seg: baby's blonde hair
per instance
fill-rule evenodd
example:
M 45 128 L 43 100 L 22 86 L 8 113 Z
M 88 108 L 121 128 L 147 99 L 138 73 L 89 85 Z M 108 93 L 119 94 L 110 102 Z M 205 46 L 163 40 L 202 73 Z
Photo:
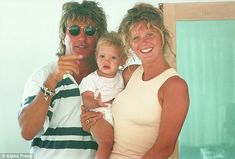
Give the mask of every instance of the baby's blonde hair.
M 96 46 L 96 53 L 97 53 L 101 45 L 106 44 L 112 45 L 116 47 L 120 50 L 121 57 L 123 58 L 127 58 L 127 55 L 124 49 L 124 45 L 120 35 L 116 32 L 112 31 L 111 32 L 107 32 L 102 35 L 99 39 Z

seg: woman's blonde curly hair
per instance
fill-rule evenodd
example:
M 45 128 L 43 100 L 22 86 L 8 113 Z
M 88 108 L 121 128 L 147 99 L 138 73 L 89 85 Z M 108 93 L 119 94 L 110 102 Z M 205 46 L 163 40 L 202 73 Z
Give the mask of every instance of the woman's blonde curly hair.
M 132 8 L 128 10 L 126 15 L 124 17 L 120 24 L 118 31 L 122 36 L 123 41 L 125 46 L 126 51 L 131 51 L 130 40 L 130 31 L 134 25 L 142 21 L 146 22 L 148 27 L 151 28 L 158 30 L 161 33 L 163 41 L 164 53 L 169 52 L 167 53 L 171 52 L 174 56 L 175 54 L 171 48 L 169 40 L 170 40 L 170 34 L 166 27 L 165 26 L 163 20 L 163 14 L 161 10 L 149 4 L 143 3 L 139 3 Z

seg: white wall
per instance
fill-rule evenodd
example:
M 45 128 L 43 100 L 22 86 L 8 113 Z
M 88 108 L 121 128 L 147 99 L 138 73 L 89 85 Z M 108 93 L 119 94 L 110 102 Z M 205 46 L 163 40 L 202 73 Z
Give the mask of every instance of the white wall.
M 34 70 L 52 60 L 56 59 L 55 53 L 56 53 L 59 41 L 58 36 L 58 25 L 61 12 L 61 5 L 68 0 L 19 0 L 1 0 L 0 3 L 0 109 L 0 124 L 1 128 L 0 135 L 0 153 L 5 153 L 28 152 L 30 143 L 29 141 L 25 141 L 21 138 L 17 119 L 18 111 L 20 107 L 21 97 L 24 85 L 27 79 L 32 72 Z M 141 0 L 119 0 L 115 1 L 107 0 L 98 0 L 103 7 L 107 15 L 109 30 L 116 30 L 126 10 L 132 7 L 137 2 Z M 188 2 L 186 1 L 171 1 L 142 0 L 144 2 L 150 3 L 157 6 L 158 3 L 167 2 Z

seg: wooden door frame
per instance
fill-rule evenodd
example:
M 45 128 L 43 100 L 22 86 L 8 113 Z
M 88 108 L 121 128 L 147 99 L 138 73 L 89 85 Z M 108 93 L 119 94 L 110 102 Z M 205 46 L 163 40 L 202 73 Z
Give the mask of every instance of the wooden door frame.
M 164 22 L 169 31 L 171 32 L 172 36 L 172 40 L 171 42 L 172 48 L 176 54 L 177 57 L 176 48 L 176 21 L 185 20 L 183 21 L 192 20 L 220 20 L 231 19 L 235 19 L 235 2 L 199 2 L 193 2 L 191 3 L 164 3 L 160 5 L 161 9 L 162 9 L 164 18 Z M 168 60 L 173 67 L 176 67 L 176 59 L 172 60 Z

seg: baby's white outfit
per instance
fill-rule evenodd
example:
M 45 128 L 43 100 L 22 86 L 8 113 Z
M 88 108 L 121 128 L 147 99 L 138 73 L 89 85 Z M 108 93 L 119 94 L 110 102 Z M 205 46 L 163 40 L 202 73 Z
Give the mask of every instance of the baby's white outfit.
M 101 98 L 102 102 L 106 102 L 111 100 L 115 98 L 124 88 L 124 83 L 123 79 L 122 72 L 120 69 L 115 76 L 116 77 L 110 78 L 108 78 L 101 76 L 98 75 L 97 71 L 92 72 L 92 73 L 87 76 L 82 80 L 79 89 L 80 87 L 80 92 L 81 94 L 86 91 L 89 91 L 94 92 L 96 98 L 100 92 L 101 96 Z M 104 119 L 110 123 L 112 126 L 113 124 L 113 120 L 111 110 L 111 104 L 110 104 L 106 107 L 101 107 L 93 109 L 91 110 L 98 112 L 100 112 L 104 114 Z

